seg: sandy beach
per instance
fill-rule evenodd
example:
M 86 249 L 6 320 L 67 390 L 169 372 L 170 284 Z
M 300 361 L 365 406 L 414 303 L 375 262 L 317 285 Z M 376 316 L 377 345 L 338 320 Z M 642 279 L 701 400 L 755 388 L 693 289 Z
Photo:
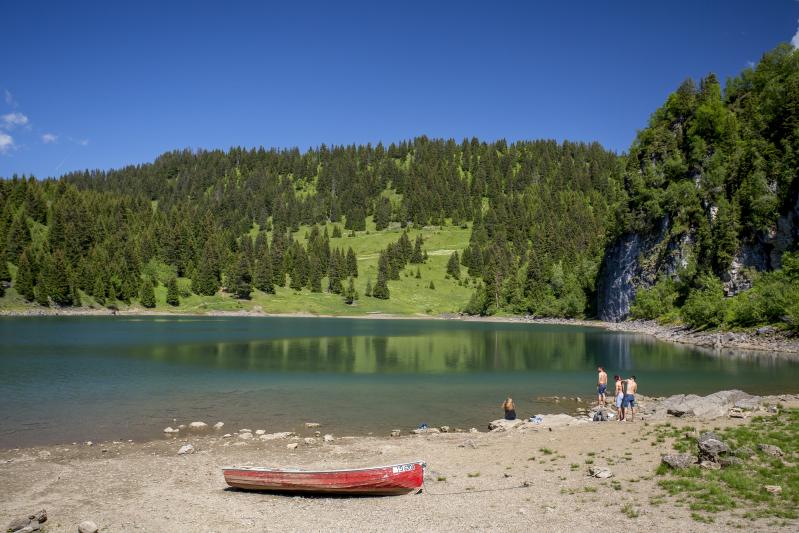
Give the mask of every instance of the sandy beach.
M 82 443 L 0 451 L 0 483 L 4 488 L 0 501 L 0 523 L 46 508 L 49 519 L 43 526 L 45 531 L 75 531 L 81 521 L 92 520 L 104 531 L 387 531 L 528 531 L 533 528 L 550 531 L 591 531 L 611 525 L 629 530 L 714 531 L 740 527 L 753 531 L 775 530 L 773 520 L 743 518 L 739 512 L 719 512 L 713 524 L 697 524 L 687 507 L 664 495 L 654 475 L 663 454 L 671 452 L 672 439 L 657 438 L 657 429 L 674 422 L 701 431 L 750 423 L 748 418 L 675 418 L 658 411 L 659 400 L 643 398 L 641 415 L 633 423 L 605 422 L 600 424 L 566 416 L 548 416 L 542 425 L 494 431 L 434 433 L 417 435 L 358 437 L 337 436 L 334 428 L 318 428 L 333 435 L 331 443 L 318 438 L 308 444 L 302 436 L 268 440 L 240 437 L 236 427 L 141 443 L 131 442 Z M 340 498 L 306 497 L 237 491 L 226 487 L 220 468 L 231 465 L 271 465 L 328 468 L 381 465 L 420 459 L 428 462 L 424 489 L 420 494 L 378 498 Z M 799 396 L 764 398 L 764 406 L 774 401 L 785 407 L 799 407 Z M 608 480 L 589 476 L 591 466 L 606 467 L 614 474 Z M 191 443 L 195 453 L 178 455 L 179 448 Z M 776 526 L 795 530 L 796 522 L 788 520 Z M 294 450 L 286 446 L 298 442 Z

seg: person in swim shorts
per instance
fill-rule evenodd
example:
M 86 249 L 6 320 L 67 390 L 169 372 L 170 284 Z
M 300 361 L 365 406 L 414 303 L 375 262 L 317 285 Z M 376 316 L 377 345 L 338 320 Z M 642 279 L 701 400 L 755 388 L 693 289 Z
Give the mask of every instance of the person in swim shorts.
M 603 367 L 598 367 L 598 381 L 597 394 L 598 398 L 597 405 L 601 405 L 604 407 L 606 403 L 607 375 Z
M 504 418 L 507 420 L 516 420 L 515 404 L 510 394 L 505 400 L 502 405 L 504 412 Z
M 614 375 L 615 387 L 615 404 L 617 413 L 618 421 L 620 422 L 624 420 L 624 410 L 622 406 L 623 402 L 624 394 L 624 383 L 619 375 Z
M 625 414 L 625 421 L 634 422 L 635 402 L 635 394 L 637 391 L 637 386 L 636 377 L 634 375 L 626 380 L 626 392 L 624 396 L 622 404 Z M 627 408 L 629 411 L 629 420 L 626 419 Z

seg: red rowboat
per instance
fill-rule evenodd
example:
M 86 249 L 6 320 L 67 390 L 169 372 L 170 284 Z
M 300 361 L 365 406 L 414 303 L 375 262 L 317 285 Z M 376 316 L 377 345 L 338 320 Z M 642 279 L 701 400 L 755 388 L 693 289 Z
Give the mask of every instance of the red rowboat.
M 422 488 L 425 463 L 418 461 L 409 463 L 367 468 L 331 470 L 308 470 L 289 468 L 245 467 L 223 467 L 224 478 L 229 486 L 241 489 L 271 491 L 363 495 L 396 495 L 409 493 Z

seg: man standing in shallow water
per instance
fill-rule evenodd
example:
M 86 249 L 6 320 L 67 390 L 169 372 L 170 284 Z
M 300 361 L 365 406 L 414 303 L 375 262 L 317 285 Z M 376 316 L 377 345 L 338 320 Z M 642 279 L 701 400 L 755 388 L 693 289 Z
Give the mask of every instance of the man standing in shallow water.
M 604 407 L 606 403 L 607 375 L 603 367 L 598 367 L 598 386 L 597 390 L 598 400 L 597 405 L 601 405 Z

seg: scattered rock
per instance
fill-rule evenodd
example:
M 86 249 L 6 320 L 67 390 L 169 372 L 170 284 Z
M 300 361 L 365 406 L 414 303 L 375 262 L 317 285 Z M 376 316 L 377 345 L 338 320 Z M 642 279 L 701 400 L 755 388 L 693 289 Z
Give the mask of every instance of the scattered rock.
M 774 414 L 772 413 L 777 413 L 779 409 L 778 408 L 777 406 L 772 405 L 768 407 L 768 412 Z
M 612 477 L 613 475 L 611 471 L 608 468 L 595 466 L 591 466 L 589 469 L 589 474 L 593 477 L 599 478 L 600 479 L 604 479 Z
M 205 423 L 200 421 L 190 422 L 189 427 L 191 429 L 200 430 L 209 428 L 207 427 L 209 426 Z
M 98 526 L 92 521 L 87 520 L 80 523 L 78 529 L 78 533 L 98 533 Z
M 696 395 L 677 395 L 666 398 L 656 407 L 656 412 L 664 412 L 670 415 L 680 417 L 696 417 L 710 419 L 724 417 L 735 403 L 745 399 L 754 398 L 744 392 L 739 390 L 717 392 L 704 397 Z
M 295 434 L 292 432 L 276 432 L 278 433 L 266 434 L 262 435 L 258 438 L 265 441 L 270 440 L 274 440 L 287 438 L 292 436 Z
M 308 445 L 312 445 L 316 443 L 316 439 L 312 437 L 307 437 L 303 439 L 304 444 Z
M 293 450 L 297 448 L 298 447 L 298 443 L 294 442 L 296 443 L 290 443 L 286 445 L 286 448 L 290 450 Z
M 697 463 L 697 458 L 690 454 L 665 454 L 661 459 L 663 463 L 675 469 L 682 469 L 689 468 Z
M 767 335 L 775 332 L 776 331 L 774 327 L 769 326 L 765 326 L 756 329 L 756 334 L 759 335 Z
M 259 436 L 263 435 L 267 432 L 266 431 L 262 429 L 259 429 L 255 431 L 255 434 Z
M 215 423 L 213 427 L 215 430 L 219 430 L 224 426 L 224 422 L 218 421 L 220 422 Z
M 442 433 L 449 433 L 451 430 L 452 429 L 448 426 L 444 425 L 439 428 Z
M 428 428 L 418 428 L 411 430 L 411 433 L 416 435 L 423 434 L 437 434 L 441 431 L 437 428 L 426 427 Z
M 164 429 L 163 432 L 169 434 L 178 433 L 179 431 L 179 429 L 173 429 L 172 427 L 168 427 Z
M 763 452 L 767 455 L 775 457 L 783 457 L 784 453 L 778 446 L 767 444 L 759 444 L 758 449 Z
M 227 433 L 223 435 L 223 438 L 231 438 L 233 434 Z
M 699 464 L 700 468 L 704 469 L 713 470 L 717 470 L 721 468 L 720 464 L 714 461 L 706 460 L 702 460 Z
M 725 467 L 742 465 L 744 462 L 740 458 L 732 456 L 727 457 L 721 457 L 718 459 L 718 463 L 721 467 Z
M 524 421 L 520 419 L 513 420 L 499 419 L 493 421 L 488 424 L 488 429 L 493 432 L 500 432 L 509 430 L 514 428 L 524 423 Z
M 253 438 L 253 434 L 250 432 L 244 432 L 242 433 L 241 433 L 237 436 L 241 439 L 248 440 Z
M 334 441 L 334 437 L 330 434 L 325 434 L 323 438 L 325 443 L 329 443 Z
M 195 450 L 192 444 L 187 444 L 183 446 L 177 451 L 178 455 L 193 454 Z
M 393 437 L 399 437 L 401 434 L 401 430 L 399 429 L 395 429 L 391 431 L 390 436 Z
M 11 521 L 7 527 L 7 532 L 16 532 L 28 526 L 31 521 L 31 519 L 27 517 L 21 517 Z
M 473 427 L 471 428 L 470 428 L 468 432 L 471 433 L 477 433 L 480 431 L 476 430 L 478 429 Z
M 742 410 L 755 411 L 759 409 L 762 403 L 762 399 L 758 396 L 753 396 L 753 397 L 741 399 L 734 403 L 734 407 Z
M 48 518 L 47 513 L 45 509 L 43 509 L 32 515 L 28 516 L 31 520 L 35 520 L 41 524 L 46 522 Z
M 728 445 L 719 439 L 714 433 L 709 432 L 701 435 L 698 440 L 698 445 L 700 458 L 715 461 L 721 456 L 727 456 L 731 451 Z
M 319 431 L 315 431 L 314 434 L 315 438 L 316 436 L 317 438 L 322 436 L 321 432 Z
M 737 407 L 734 407 L 729 411 L 728 416 L 732 418 L 739 418 L 741 419 L 746 418 L 746 414 L 742 409 Z
M 246 429 L 241 429 L 240 428 L 239 433 L 252 433 L 252 430 L 250 429 Z
M 178 427 L 178 429 L 186 429 L 186 424 L 180 424 Z
M 84 444 L 86 444 L 86 446 L 93 446 L 93 442 L 92 441 L 88 441 Z
M 306 428 L 316 428 L 321 427 L 321 424 L 320 423 L 312 422 L 306 422 L 305 425 Z
M 769 494 L 778 495 L 782 493 L 782 489 L 781 486 L 777 485 L 765 485 L 763 488 L 765 492 L 768 492 Z

